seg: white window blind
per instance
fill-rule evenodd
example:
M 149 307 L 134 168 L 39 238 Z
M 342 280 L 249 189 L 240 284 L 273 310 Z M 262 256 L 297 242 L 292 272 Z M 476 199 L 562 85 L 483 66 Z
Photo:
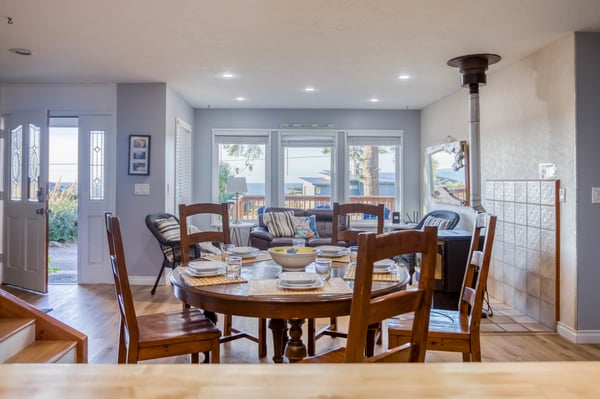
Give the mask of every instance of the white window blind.
M 175 163 L 175 207 L 177 208 L 178 204 L 183 204 L 191 203 L 192 170 L 191 161 L 191 129 L 190 125 L 177 118 L 176 123 Z

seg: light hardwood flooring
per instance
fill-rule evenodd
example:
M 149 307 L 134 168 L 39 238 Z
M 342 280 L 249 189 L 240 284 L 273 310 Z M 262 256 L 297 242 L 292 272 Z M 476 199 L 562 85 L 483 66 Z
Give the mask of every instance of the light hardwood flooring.
M 88 336 L 89 363 L 116 363 L 119 319 L 113 285 L 51 285 L 47 296 L 24 291 L 7 286 L 1 287 L 41 309 L 51 308 L 50 315 L 81 331 Z M 600 360 L 600 345 L 574 345 L 557 334 L 552 332 L 536 333 L 529 332 L 515 333 L 497 333 L 489 332 L 482 334 L 482 357 L 484 362 L 519 361 Z M 154 296 L 150 295 L 150 286 L 132 286 L 137 314 L 141 314 L 181 309 L 181 303 L 171 294 L 171 287 L 161 285 Z M 266 358 L 259 359 L 257 353 L 257 345 L 247 340 L 239 340 L 221 345 L 221 363 L 270 363 L 272 354 L 269 335 L 268 354 Z M 429 351 L 427 357 L 427 362 L 461 362 L 461 355 L 456 353 L 436 352 Z M 343 345 L 345 340 L 325 337 L 317 341 L 317 352 Z M 234 316 L 234 326 L 256 333 L 256 320 Z M 189 357 L 180 356 L 149 361 L 153 363 L 189 363 Z M 341 318 L 342 323 L 348 319 Z

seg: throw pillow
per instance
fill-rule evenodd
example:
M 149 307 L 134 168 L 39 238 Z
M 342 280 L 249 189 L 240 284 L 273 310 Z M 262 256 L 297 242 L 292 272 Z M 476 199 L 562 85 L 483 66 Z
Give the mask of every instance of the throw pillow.
M 431 216 L 429 216 L 425 219 L 424 226 L 437 226 L 439 230 L 443 230 L 447 229 L 448 225 L 450 224 L 450 220 L 435 217 Z
M 316 219 L 315 215 L 310 215 L 312 216 L 293 217 L 295 237 L 300 238 L 319 238 L 318 231 L 316 225 Z
M 286 212 L 266 212 L 263 216 L 263 220 L 270 234 L 271 234 L 275 237 L 293 237 L 295 233 L 292 219 L 293 215 L 293 212 L 284 211 Z
M 168 241 L 180 241 L 180 226 L 178 221 L 174 217 L 170 217 L 165 219 L 157 219 L 155 223 L 156 227 L 161 234 L 164 239 Z

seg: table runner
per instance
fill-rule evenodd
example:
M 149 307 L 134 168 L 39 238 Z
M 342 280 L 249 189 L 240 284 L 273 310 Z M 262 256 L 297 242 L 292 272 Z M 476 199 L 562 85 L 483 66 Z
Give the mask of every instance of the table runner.
M 196 277 L 188 275 L 185 271 L 188 267 L 181 266 L 174 270 L 175 271 L 179 272 L 185 284 L 192 287 L 207 286 L 226 284 L 241 283 L 247 282 L 247 280 L 240 278 L 231 279 L 224 275 L 213 276 L 207 277 Z
M 261 251 L 256 257 L 242 258 L 242 264 L 245 265 L 258 262 L 269 260 L 271 260 L 271 257 L 269 253 L 264 251 Z M 221 256 L 219 255 L 206 255 L 208 256 L 204 256 L 204 259 L 215 261 L 222 261 Z
M 400 281 L 399 273 L 395 272 L 390 272 L 386 273 L 373 273 L 373 281 Z M 355 265 L 349 265 L 349 266 L 345 273 L 343 278 L 346 280 L 353 280 L 355 277 Z M 396 265 L 395 267 L 397 270 L 400 266 Z
M 249 280 L 249 295 L 286 295 L 309 294 L 313 295 L 318 294 L 343 294 L 352 293 L 352 289 L 339 277 L 335 277 L 325 282 L 324 286 L 317 289 L 295 290 L 289 289 L 281 289 L 276 286 L 278 279 L 253 280 Z

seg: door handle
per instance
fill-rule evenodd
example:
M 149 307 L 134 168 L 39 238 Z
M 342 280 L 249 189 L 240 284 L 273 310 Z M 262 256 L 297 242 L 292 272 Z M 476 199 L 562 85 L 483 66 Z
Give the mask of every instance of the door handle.
M 35 213 L 40 215 L 44 215 L 44 208 L 39 208 L 35 210 Z

